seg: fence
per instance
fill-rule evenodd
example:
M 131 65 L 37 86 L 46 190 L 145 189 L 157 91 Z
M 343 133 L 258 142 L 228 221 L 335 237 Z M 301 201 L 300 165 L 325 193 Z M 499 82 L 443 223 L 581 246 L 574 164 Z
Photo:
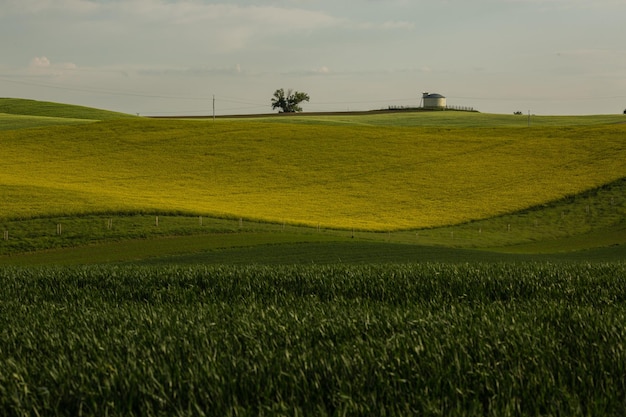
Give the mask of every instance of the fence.
M 237 232 L 258 231 L 274 232 L 287 230 L 298 233 L 309 233 L 313 232 L 358 238 L 390 241 L 397 243 L 439 244 L 460 247 L 482 247 L 515 244 L 584 235 L 595 230 L 609 231 L 608 243 L 618 243 L 624 241 L 610 236 L 618 236 L 620 230 L 624 230 L 623 220 L 626 215 L 626 198 L 616 193 L 622 189 L 610 190 L 608 195 L 574 197 L 560 205 L 505 216 L 456 226 L 428 229 L 385 232 L 371 232 L 356 230 L 327 230 L 319 223 L 308 226 L 308 232 L 300 225 L 294 225 L 283 222 L 271 224 L 236 218 L 222 219 L 177 215 L 97 215 L 74 218 L 52 219 L 35 219 L 19 221 L 0 221 L 0 228 L 3 232 L 3 237 L 0 241 L 0 255 L 68 246 L 78 246 L 102 241 L 178 235 L 205 234 L 221 234 Z
M 427 108 L 423 107 L 403 106 L 398 106 L 392 105 L 388 106 L 388 110 L 393 111 L 443 111 L 448 110 L 457 111 L 476 112 L 475 108 L 468 106 L 464 106 L 448 105 L 444 107 L 437 107 Z
M 445 109 L 448 110 L 461 111 L 474 112 L 476 111 L 473 107 L 463 106 L 448 105 Z

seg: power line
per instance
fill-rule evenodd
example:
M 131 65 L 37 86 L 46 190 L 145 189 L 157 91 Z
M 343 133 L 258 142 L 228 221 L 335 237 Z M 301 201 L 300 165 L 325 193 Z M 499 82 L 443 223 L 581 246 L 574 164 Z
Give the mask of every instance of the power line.
M 206 97 L 198 97 L 156 94 L 132 92 L 108 89 L 80 87 L 76 87 L 64 85 L 57 85 L 39 82 L 30 82 L 8 79 L 4 77 L 0 77 L 0 80 L 7 82 L 16 84 L 40 87 L 48 88 L 66 91 L 74 91 L 81 92 L 100 93 L 112 95 L 152 98 L 177 99 L 194 100 L 206 100 Z
M 586 97 L 573 97 L 563 98 L 541 97 L 484 97 L 475 97 L 453 96 L 448 96 L 448 98 L 455 99 L 478 100 L 508 101 L 593 101 L 602 100 L 621 99 L 626 98 L 626 96 L 608 96 Z
M 268 103 L 261 103 L 239 98 L 212 95 L 208 96 L 196 96 L 169 94 L 158 94 L 105 88 L 81 87 L 59 84 L 54 84 L 37 81 L 12 79 L 0 76 L 0 80 L 9 83 L 68 91 L 104 94 L 115 96 L 137 97 L 144 98 L 155 98 L 169 100 L 207 101 L 212 100 L 222 103 L 229 103 L 242 106 L 233 106 L 226 108 L 220 107 L 220 112 L 241 111 L 270 107 Z M 625 95 L 616 95 L 614 96 L 582 97 L 566 98 L 534 97 L 506 97 L 472 96 L 448 96 L 449 99 L 507 101 L 514 102 L 524 101 L 547 102 L 580 101 L 595 101 L 619 99 L 625 99 Z M 419 93 L 414 97 L 404 98 L 362 100 L 323 101 L 310 103 L 312 107 L 349 105 L 403 102 L 412 102 L 418 99 Z M 200 110 L 182 111 L 174 112 L 149 112 L 155 114 L 206 113 Z
M 228 110 L 247 109 L 261 107 L 266 107 L 266 105 L 237 98 L 214 96 L 196 96 L 170 95 L 147 93 L 122 91 L 118 90 L 97 88 L 78 87 L 38 82 L 15 80 L 0 76 L 0 80 L 7 82 L 16 84 L 40 87 L 55 89 L 65 91 L 70 91 L 92 93 L 106 94 L 116 96 L 124 96 L 148 98 L 156 98 L 178 100 L 205 101 L 213 99 L 223 102 L 246 105 L 248 107 L 242 107 L 223 109 Z M 163 115 L 170 112 L 162 112 Z
M 355 104 L 361 104 L 378 103 L 382 103 L 402 101 L 415 101 L 417 98 L 417 94 L 415 97 L 409 98 L 385 99 L 364 100 L 352 101 L 344 101 L 322 102 L 315 102 L 316 105 L 332 105 Z
M 71 91 L 97 93 L 113 95 L 152 98 L 174 99 L 202 101 L 211 100 L 213 96 L 196 96 L 170 95 L 136 92 L 131 92 L 118 90 L 98 88 L 78 87 L 38 82 L 14 80 L 0 77 L 0 80 L 7 82 L 16 84 L 49 88 L 66 91 Z M 382 102 L 413 101 L 415 97 L 411 98 L 382 99 L 372 100 L 337 101 L 325 102 L 315 102 L 316 105 L 331 105 L 354 104 L 362 104 Z M 266 107 L 266 103 L 261 104 L 244 99 L 228 97 L 216 96 L 215 99 L 224 102 L 239 104 L 258 107 Z

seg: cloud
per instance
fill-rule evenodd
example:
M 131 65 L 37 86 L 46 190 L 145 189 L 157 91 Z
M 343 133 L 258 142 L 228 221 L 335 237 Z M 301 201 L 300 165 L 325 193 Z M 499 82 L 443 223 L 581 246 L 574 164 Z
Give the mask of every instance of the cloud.
M 183 2 L 164 6 L 168 11 L 162 14 L 152 11 L 147 11 L 148 15 L 160 23 L 164 28 L 179 31 L 182 27 L 186 32 L 184 36 L 194 43 L 200 39 L 204 39 L 208 48 L 217 52 L 226 52 L 243 49 L 255 45 L 263 47 L 271 43 L 266 39 L 288 39 L 292 36 L 304 33 L 311 33 L 333 27 L 340 27 L 344 21 L 326 13 L 298 8 L 288 8 L 272 6 L 246 6 L 230 4 L 203 4 Z M 144 20 L 148 18 L 141 13 L 137 13 L 137 19 Z
M 604 48 L 580 48 L 576 49 L 564 50 L 557 52 L 557 56 L 572 57 L 592 58 L 607 57 L 613 57 L 626 56 L 626 52 L 624 50 L 620 50 Z
M 32 59 L 30 63 L 29 68 L 33 69 L 48 68 L 52 65 L 50 61 L 47 57 L 43 56 L 44 57 L 36 57 Z
M 105 38 L 122 46 L 117 51 L 135 49 L 134 45 L 144 44 L 148 38 L 153 45 L 160 45 L 163 51 L 171 50 L 174 54 L 179 50 L 195 47 L 206 53 L 223 53 L 242 50 L 255 45 L 263 47 L 272 43 L 267 40 L 277 39 L 283 40 L 306 33 L 310 34 L 330 28 L 344 26 L 346 20 L 322 11 L 309 9 L 299 5 L 277 6 L 265 3 L 247 4 L 241 1 L 208 2 L 195 0 L 169 1 L 161 0 L 96 1 L 78 0 L 44 0 L 36 7 L 27 7 L 38 2 L 31 0 L 25 0 L 28 4 L 22 8 L 31 22 L 38 21 L 44 26 L 49 25 L 46 15 L 53 14 L 57 20 L 66 22 L 62 31 L 82 32 L 89 38 L 101 40 Z M 49 30 L 58 30 L 50 26 Z
M 505 0 L 505 3 L 524 5 L 542 6 L 546 10 L 575 9 L 592 9 L 597 8 L 604 9 L 613 6 L 623 6 L 623 0 Z
M 286 76 L 306 77 L 311 76 L 341 75 L 333 71 L 327 66 L 322 66 L 311 69 L 290 69 L 282 72 L 281 75 Z
M 42 13 L 48 13 L 57 11 L 71 14 L 72 15 L 81 15 L 95 12 L 100 8 L 97 2 L 85 0 L 3 0 L 2 8 L 0 10 L 0 16 L 19 15 L 34 15 Z
M 153 76 L 161 77 L 162 76 L 190 77 L 221 76 L 235 76 L 243 74 L 246 74 L 240 63 L 238 63 L 230 67 L 201 67 L 179 68 L 149 68 L 137 69 L 136 72 L 138 75 Z
M 28 69 L 29 74 L 34 75 L 48 75 L 57 76 L 61 75 L 78 70 L 77 64 L 71 63 L 67 63 L 53 64 L 45 55 L 40 57 L 34 57 L 30 62 Z
M 135 0 L 113 1 L 75 0 L 4 0 L 0 15 L 43 15 L 53 12 L 62 12 L 70 19 L 74 16 L 90 16 L 97 19 L 110 20 L 126 19 L 141 23 L 150 22 L 154 23 L 163 22 L 185 25 L 201 22 L 212 22 L 224 26 L 235 22 L 239 25 L 252 24 L 256 26 L 263 25 L 266 30 L 273 32 L 281 32 L 297 29 L 315 28 L 340 23 L 342 19 L 338 19 L 325 12 L 295 7 L 282 7 L 265 4 L 261 5 L 247 5 L 229 1 L 210 3 L 194 0 L 169 1 L 163 0 Z
M 168 43 L 173 37 L 182 42 L 198 43 L 204 41 L 207 46 L 216 51 L 227 51 L 243 49 L 248 46 L 261 44 L 268 39 L 287 39 L 289 35 L 309 35 L 330 29 L 345 31 L 382 30 L 386 31 L 413 29 L 414 23 L 401 20 L 390 20 L 378 22 L 334 15 L 330 9 L 323 11 L 307 2 L 258 2 L 234 1 L 208 2 L 196 0 L 167 1 L 157 0 L 95 1 L 91 0 L 5 0 L 10 4 L 6 12 L 28 16 L 29 20 L 39 19 L 45 26 L 48 15 L 66 23 L 64 30 L 73 27 L 75 32 L 84 31 L 86 37 L 107 35 L 113 40 L 123 37 L 131 42 L 135 39 L 145 39 L 150 33 L 155 42 Z
M 412 29 L 416 26 L 413 22 L 399 21 L 386 21 L 381 25 L 379 26 L 383 29 L 389 29 L 393 30 L 400 29 Z

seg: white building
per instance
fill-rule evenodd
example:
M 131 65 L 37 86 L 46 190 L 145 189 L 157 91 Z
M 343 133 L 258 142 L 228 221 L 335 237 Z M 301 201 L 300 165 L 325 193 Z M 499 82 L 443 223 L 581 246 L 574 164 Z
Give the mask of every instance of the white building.
M 440 94 L 424 92 L 422 97 L 423 101 L 423 107 L 427 109 L 442 109 L 446 108 L 446 98 Z

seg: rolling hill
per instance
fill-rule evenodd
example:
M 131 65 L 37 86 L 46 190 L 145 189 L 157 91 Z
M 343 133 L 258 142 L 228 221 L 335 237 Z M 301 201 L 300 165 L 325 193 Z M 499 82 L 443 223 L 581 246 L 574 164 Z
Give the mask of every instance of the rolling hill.
M 175 212 L 329 227 L 380 230 L 413 229 L 463 223 L 513 212 L 586 191 L 626 176 L 626 125 L 520 128 L 474 128 L 302 125 L 237 120 L 212 122 L 147 120 L 135 118 L 77 125 L 6 131 L 1 135 L 4 165 L 0 175 L 1 217 L 8 218 L 108 212 Z
M 0 131 L 61 125 L 84 124 L 96 121 L 129 118 L 133 116 L 121 113 L 73 105 L 31 100 L 8 98 L 0 98 Z
M 530 128 L 517 116 L 450 112 L 355 115 L 267 117 L 257 119 L 179 120 L 152 120 L 56 104 L 4 99 L 4 113 L 11 107 L 15 117 L 46 117 L 88 121 L 84 124 L 5 130 L 0 132 L 2 155 L 0 178 L 0 223 L 28 219 L 75 216 L 149 213 L 206 216 L 355 231 L 394 231 L 400 243 L 423 244 L 469 247 L 533 244 L 535 253 L 548 250 L 541 242 L 610 228 L 623 223 L 622 179 L 626 177 L 626 127 L 619 116 L 535 117 Z M 605 186 L 613 190 L 599 203 L 586 203 L 580 198 L 573 209 L 567 199 L 601 193 Z M 598 247 L 616 240 L 597 238 Z
M 0 113 L 24 116 L 34 116 L 58 118 L 80 119 L 93 120 L 107 120 L 134 117 L 128 114 L 76 105 L 42 101 L 31 100 L 11 98 L 0 98 Z

